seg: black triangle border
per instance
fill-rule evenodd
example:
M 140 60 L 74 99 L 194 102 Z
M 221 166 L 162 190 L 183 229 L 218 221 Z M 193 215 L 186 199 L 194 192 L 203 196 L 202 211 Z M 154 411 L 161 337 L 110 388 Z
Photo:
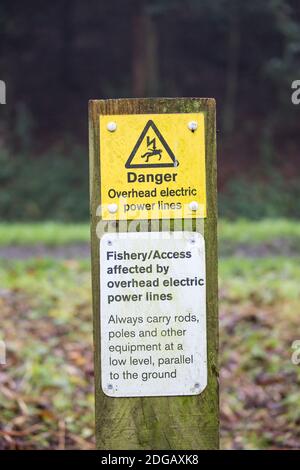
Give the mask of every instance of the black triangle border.
M 160 168 L 171 167 L 173 168 L 179 165 L 178 161 L 164 138 L 151 118 L 145 126 L 132 151 L 125 165 L 125 168 Z M 165 149 L 171 158 L 173 163 L 167 163 L 145 164 L 131 164 L 132 161 L 139 147 L 150 127 L 152 127 L 155 133 L 163 145 Z

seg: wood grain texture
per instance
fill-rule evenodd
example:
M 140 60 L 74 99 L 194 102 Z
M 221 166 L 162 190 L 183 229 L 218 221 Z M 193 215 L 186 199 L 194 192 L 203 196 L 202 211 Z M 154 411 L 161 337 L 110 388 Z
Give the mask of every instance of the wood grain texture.
M 215 99 L 185 98 L 168 99 L 164 98 L 143 99 L 95 100 L 89 102 L 90 191 L 92 275 L 95 363 L 96 431 L 97 449 L 118 450 L 143 449 L 148 450 L 186 449 L 190 450 L 219 448 L 219 412 L 217 355 L 218 351 L 218 294 L 217 261 L 217 215 Z M 129 114 L 188 113 L 191 112 L 204 112 L 206 129 L 206 174 L 207 196 L 207 217 L 204 222 L 203 234 L 206 244 L 207 308 L 208 385 L 200 395 L 194 396 L 172 397 L 116 398 L 107 397 L 101 390 L 100 377 L 100 294 L 99 239 L 95 231 L 98 224 L 98 233 L 104 230 L 100 219 L 96 212 L 100 202 L 100 144 L 99 115 Z

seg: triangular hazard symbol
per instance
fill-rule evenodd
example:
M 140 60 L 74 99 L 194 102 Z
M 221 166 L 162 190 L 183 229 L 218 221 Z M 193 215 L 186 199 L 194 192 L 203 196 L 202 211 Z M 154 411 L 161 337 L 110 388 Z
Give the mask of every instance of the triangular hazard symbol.
M 164 138 L 152 120 L 149 120 L 145 126 L 132 151 L 125 165 L 126 168 L 145 168 L 174 167 L 178 166 L 178 162 L 175 157 L 175 156 Z

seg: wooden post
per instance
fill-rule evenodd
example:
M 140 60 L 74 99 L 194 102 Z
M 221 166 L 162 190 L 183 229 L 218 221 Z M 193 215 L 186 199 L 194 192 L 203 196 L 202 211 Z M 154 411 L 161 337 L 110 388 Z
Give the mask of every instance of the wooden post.
M 209 449 L 218 449 L 219 443 L 218 363 L 217 357 L 218 345 L 217 231 L 216 170 L 215 103 L 214 99 L 183 98 L 169 99 L 148 99 L 92 100 L 89 104 L 90 187 L 92 276 L 95 360 L 96 431 L 97 448 L 111 450 L 131 450 L 188 449 L 192 450 Z M 100 139 L 104 138 L 100 134 L 99 117 L 109 115 L 164 114 L 167 113 L 204 113 L 205 131 L 206 202 L 207 215 L 203 222 L 202 234 L 205 240 L 206 274 L 207 355 L 207 385 L 203 392 L 197 395 L 183 396 L 156 396 L 119 398 L 107 396 L 102 390 L 101 384 L 100 331 L 100 288 L 99 233 L 104 225 L 96 210 L 101 202 L 100 197 L 100 159 Z M 114 226 L 115 222 L 108 222 L 108 228 Z M 98 224 L 98 237 L 95 231 Z M 123 221 L 126 227 L 129 221 Z

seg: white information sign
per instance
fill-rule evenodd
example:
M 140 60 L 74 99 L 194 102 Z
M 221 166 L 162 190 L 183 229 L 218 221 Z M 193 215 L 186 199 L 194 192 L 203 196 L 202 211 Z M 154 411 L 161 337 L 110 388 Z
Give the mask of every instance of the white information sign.
M 103 236 L 100 243 L 101 347 L 101 377 L 103 393 L 112 397 L 195 395 L 203 391 L 207 383 L 206 303 L 205 248 L 204 238 L 201 234 L 194 232 L 141 232 L 139 233 L 108 233 Z

